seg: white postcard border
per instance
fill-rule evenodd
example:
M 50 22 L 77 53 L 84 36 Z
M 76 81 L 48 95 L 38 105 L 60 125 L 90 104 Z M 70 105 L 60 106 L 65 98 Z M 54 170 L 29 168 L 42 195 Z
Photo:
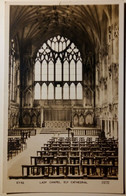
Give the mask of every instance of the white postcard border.
M 119 25 L 119 35 L 120 33 L 119 42 L 119 96 L 119 130 L 120 130 L 124 130 L 123 123 L 124 114 L 122 113 L 124 107 L 123 102 L 124 92 L 123 71 L 123 66 L 124 60 L 123 62 L 124 57 L 123 53 L 123 31 L 122 24 L 124 12 L 121 10 L 124 10 L 124 6 L 123 2 L 118 1 L 114 0 L 99 1 L 83 1 L 77 1 L 73 0 L 69 1 L 53 1 L 53 3 L 50 1 L 34 1 L 28 0 L 27 3 L 25 1 L 15 0 L 12 1 L 8 0 L 9 1 L 5 1 L 6 5 L 5 36 L 5 60 L 4 73 L 3 81 L 5 82 L 4 91 L 4 103 L 4 120 L 5 118 L 4 125 L 4 163 L 6 162 L 6 155 L 5 151 L 7 152 L 7 135 L 8 121 L 7 119 L 8 107 L 8 65 L 9 47 L 9 13 L 9 5 L 17 4 L 15 5 L 23 4 L 28 5 L 32 4 L 36 5 L 40 3 L 40 4 L 44 5 L 53 4 L 61 4 L 59 5 L 68 4 L 70 5 L 75 4 L 87 4 L 85 3 L 92 4 L 119 4 L 119 20 L 120 18 Z M 9 181 L 6 179 L 7 173 L 7 164 L 4 165 L 4 192 L 38 192 L 62 192 L 62 190 L 66 190 L 63 192 L 83 192 L 116 193 L 122 193 L 123 191 L 123 177 L 122 179 L 123 173 L 123 133 L 120 131 L 119 134 L 119 180 L 111 180 L 109 184 L 103 184 L 102 185 L 101 180 L 85 180 L 88 184 L 77 185 L 69 183 L 67 184 L 62 184 L 56 185 L 52 183 L 45 185 L 39 183 L 44 180 L 37 180 L 33 181 L 29 180 L 21 180 L 19 181 L 24 181 L 24 185 L 22 184 L 17 184 L 15 183 L 19 180 L 13 180 Z M 51 180 L 45 180 L 47 181 L 49 182 Z M 63 180 L 59 180 L 57 181 L 61 181 Z M 70 181 L 72 180 L 68 180 L 66 181 Z

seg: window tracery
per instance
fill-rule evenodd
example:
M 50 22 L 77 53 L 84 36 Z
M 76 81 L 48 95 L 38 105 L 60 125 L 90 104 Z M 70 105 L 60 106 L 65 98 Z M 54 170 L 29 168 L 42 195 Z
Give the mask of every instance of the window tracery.
M 35 99 L 82 99 L 83 90 L 82 85 L 82 61 L 80 53 L 77 47 L 69 40 L 68 39 L 58 35 L 50 39 L 42 45 L 37 54 L 37 56 L 35 62 Z M 38 91 L 40 91 L 38 95 L 37 94 Z

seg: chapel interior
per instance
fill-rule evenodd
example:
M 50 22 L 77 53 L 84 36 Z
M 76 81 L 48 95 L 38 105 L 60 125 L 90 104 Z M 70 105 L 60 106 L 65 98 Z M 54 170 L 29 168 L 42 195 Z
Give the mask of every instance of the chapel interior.
M 9 179 L 20 178 L 59 178 L 104 179 L 118 179 L 118 103 L 119 47 L 118 42 L 119 36 L 118 5 L 42 5 L 20 6 L 10 6 L 9 60 L 8 91 L 8 173 Z

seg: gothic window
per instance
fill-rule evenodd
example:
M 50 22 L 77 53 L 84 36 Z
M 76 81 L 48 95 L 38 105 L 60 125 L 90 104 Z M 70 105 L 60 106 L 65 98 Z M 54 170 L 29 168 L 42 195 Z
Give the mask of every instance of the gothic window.
M 81 99 L 83 98 L 82 94 L 83 90 L 82 83 L 82 62 L 81 55 L 78 49 L 75 45 L 75 44 L 66 38 L 58 35 L 52 38 L 51 38 L 44 43 L 37 53 L 35 63 L 35 79 L 34 84 L 35 88 L 35 94 L 34 98 L 37 99 L 49 99 Z M 40 91 L 38 96 L 36 95 L 37 91 Z M 39 88 L 38 86 L 37 84 L 39 84 Z
M 63 99 L 69 99 L 69 87 L 67 83 L 65 83 L 63 90 Z
M 54 65 L 52 61 L 50 61 L 48 65 L 48 72 L 49 70 L 48 77 L 49 75 L 48 80 L 50 81 L 54 81 Z
M 75 81 L 75 61 L 73 59 L 70 64 L 70 81 Z
M 48 87 L 48 99 L 54 99 L 54 87 L 52 83 L 50 83 Z
M 40 62 L 37 60 L 35 64 L 35 81 L 40 81 Z
M 81 61 L 78 61 L 77 64 L 77 81 L 82 81 L 82 65 Z
M 44 60 L 42 63 L 42 81 L 47 81 L 47 62 Z
M 77 99 L 82 99 L 82 87 L 81 83 L 78 83 L 77 86 Z
M 64 71 L 63 75 L 64 77 L 64 81 L 69 81 L 69 65 L 67 61 L 66 62 L 65 60 L 64 64 L 63 68 L 64 66 Z
M 41 95 L 42 99 L 47 99 L 47 85 L 44 83 L 42 86 L 42 97 Z
M 60 59 L 58 58 L 57 62 L 56 63 L 56 67 L 55 65 L 56 69 L 56 75 L 55 73 L 56 77 L 56 81 L 61 81 L 62 79 L 62 67 Z
M 75 84 L 73 82 L 70 86 L 70 99 L 75 99 Z
M 35 99 L 40 99 L 40 84 L 38 82 L 35 86 Z
M 63 98 L 62 97 L 62 91 L 60 90 L 62 90 L 59 84 L 58 86 L 57 84 L 56 89 L 56 97 L 54 98 L 59 99 Z

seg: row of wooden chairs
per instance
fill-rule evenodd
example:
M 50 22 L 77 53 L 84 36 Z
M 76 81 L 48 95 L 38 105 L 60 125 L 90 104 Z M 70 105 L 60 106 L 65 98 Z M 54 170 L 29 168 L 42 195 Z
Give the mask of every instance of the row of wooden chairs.
M 12 157 L 16 155 L 24 149 L 26 143 L 24 139 L 23 140 L 20 138 L 8 138 L 8 160 L 12 159 Z
M 63 139 L 62 137 L 58 138 L 53 137 L 42 147 L 40 151 L 37 151 L 37 156 L 30 156 L 31 163 L 28 165 L 22 165 L 22 178 L 88 178 L 92 178 L 99 179 L 97 178 L 112 179 L 118 179 L 118 142 L 113 139 L 105 140 L 98 139 L 94 141 L 90 138 L 86 139 L 86 143 L 84 138 L 75 137 L 73 138 L 68 137 Z
M 23 151 L 26 147 L 27 146 L 26 141 L 30 136 L 29 132 L 21 132 L 21 135 L 19 136 L 15 136 L 15 135 L 8 138 L 8 160 L 12 159 L 12 158 L 18 154 L 19 152 Z
M 8 136 L 19 136 L 25 133 L 26 134 L 30 137 L 31 136 L 37 135 L 36 134 L 36 129 L 22 128 L 16 128 L 12 129 L 8 129 Z
M 32 136 L 36 135 L 36 129 L 28 129 L 20 128 L 17 128 L 13 129 L 9 129 L 8 132 L 8 137 L 9 135 L 8 142 L 8 160 L 12 159 L 12 157 L 13 157 L 18 154 L 18 153 L 22 151 L 26 148 L 27 144 L 26 145 L 26 140 Z
M 118 141 L 113 139 L 114 138 L 105 139 L 107 138 L 102 139 L 97 137 L 97 139 L 96 137 L 94 141 L 92 138 L 93 137 L 87 137 L 86 139 L 83 137 L 72 137 L 74 138 L 70 137 L 65 137 L 67 138 L 62 137 L 58 138 L 56 137 L 52 137 L 47 143 L 47 144 L 50 143 L 60 143 L 58 144 L 63 143 L 73 143 L 82 144 L 80 143 L 84 144 L 84 143 L 89 145 L 89 143 L 91 144 L 95 144 L 110 145 L 118 145 Z

